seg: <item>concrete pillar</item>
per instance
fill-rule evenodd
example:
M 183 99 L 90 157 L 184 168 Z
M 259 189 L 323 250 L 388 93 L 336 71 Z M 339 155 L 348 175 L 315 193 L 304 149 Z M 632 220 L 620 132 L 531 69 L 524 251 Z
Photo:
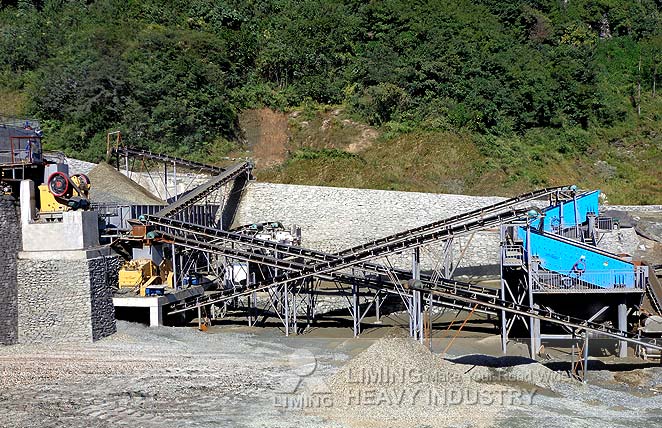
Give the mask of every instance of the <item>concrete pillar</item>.
M 618 329 L 623 332 L 627 331 L 627 306 L 624 302 L 618 305 Z M 627 357 L 627 341 L 620 341 L 619 346 L 619 357 L 623 358 Z
M 36 204 L 34 184 L 33 180 L 23 180 L 20 184 L 20 196 L 21 202 L 20 206 L 21 214 L 21 220 L 22 224 L 27 224 L 31 223 L 34 219 L 36 215 Z
M 162 306 L 158 305 L 154 306 L 149 307 L 150 313 L 150 327 L 158 327 L 163 326 L 163 317 Z

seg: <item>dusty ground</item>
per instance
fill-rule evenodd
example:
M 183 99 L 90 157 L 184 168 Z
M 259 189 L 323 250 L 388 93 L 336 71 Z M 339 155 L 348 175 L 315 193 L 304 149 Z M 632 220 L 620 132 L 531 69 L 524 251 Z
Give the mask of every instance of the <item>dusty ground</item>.
M 56 427 L 165 426 L 198 427 L 223 426 L 237 427 L 452 426 L 657 426 L 662 420 L 662 369 L 641 364 L 619 365 L 617 371 L 592 370 L 588 385 L 568 380 L 564 373 L 517 357 L 498 359 L 469 355 L 451 363 L 405 338 L 386 343 L 367 336 L 353 340 L 346 329 L 332 337 L 323 337 L 321 333 L 286 338 L 275 328 L 250 329 L 238 326 L 217 326 L 205 333 L 189 328 L 150 328 L 120 321 L 118 334 L 93 344 L 77 345 L 0 347 L 0 427 Z M 498 348 L 498 338 L 475 332 L 456 340 L 450 353 L 454 356 Z M 437 373 L 437 377 L 418 379 L 414 371 L 386 383 L 367 380 L 373 370 L 383 374 L 413 367 L 421 373 Z M 407 395 L 399 402 L 392 400 L 395 394 L 408 394 L 422 388 L 425 394 L 435 390 L 436 403 L 426 404 L 428 395 L 419 395 L 415 407 L 407 405 Z M 396 326 L 382 330 L 381 336 L 402 336 Z M 345 401 L 359 390 L 363 401 L 354 404 Z M 326 391 L 334 399 L 320 402 L 315 394 Z M 453 389 L 459 391 L 459 400 L 443 396 Z M 475 403 L 473 393 L 478 397 L 491 397 L 493 401 Z M 444 339 L 439 337 L 433 348 L 437 355 Z M 511 346 L 514 355 L 523 352 L 523 347 Z M 501 390 L 509 395 L 494 402 Z M 356 373 L 364 373 L 363 381 Z

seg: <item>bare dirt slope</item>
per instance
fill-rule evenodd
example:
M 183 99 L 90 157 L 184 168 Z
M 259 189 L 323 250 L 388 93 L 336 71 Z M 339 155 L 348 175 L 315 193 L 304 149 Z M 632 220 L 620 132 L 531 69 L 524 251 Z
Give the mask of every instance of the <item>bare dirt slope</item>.
M 288 121 L 286 115 L 267 108 L 251 110 L 244 111 L 240 117 L 240 124 L 249 149 L 258 167 L 267 167 L 276 165 L 285 161 L 287 154 L 286 146 L 289 140 Z

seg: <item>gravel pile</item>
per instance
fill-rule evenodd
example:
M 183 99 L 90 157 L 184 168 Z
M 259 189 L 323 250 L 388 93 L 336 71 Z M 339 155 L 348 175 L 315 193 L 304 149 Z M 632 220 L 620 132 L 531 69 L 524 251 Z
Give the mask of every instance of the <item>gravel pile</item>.
M 67 157 L 66 159 L 69 169 L 69 175 L 78 174 L 84 174 L 89 175 L 90 171 L 95 168 L 97 164 L 72 158 Z
M 164 205 L 163 201 L 152 194 L 144 188 L 118 171 L 110 165 L 106 163 L 100 163 L 89 172 L 89 176 L 91 183 L 90 197 L 93 203 L 123 204 Z
M 321 410 L 328 418 L 350 425 L 374 426 L 429 427 L 466 426 L 479 427 L 492 425 L 510 409 L 530 406 L 539 387 L 562 381 L 561 376 L 539 364 L 526 364 L 507 367 L 494 367 L 455 363 L 432 353 L 417 341 L 401 338 L 382 339 L 353 359 L 326 382 L 327 391 L 320 385 L 316 385 L 312 394 L 328 394 L 327 402 L 332 403 Z

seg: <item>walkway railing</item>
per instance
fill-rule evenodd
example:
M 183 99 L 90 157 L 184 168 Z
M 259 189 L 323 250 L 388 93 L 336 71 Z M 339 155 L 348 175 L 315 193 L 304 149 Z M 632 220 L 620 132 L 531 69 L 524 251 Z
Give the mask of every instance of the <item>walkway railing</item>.
M 636 270 L 585 271 L 587 272 L 565 275 L 555 272 L 544 271 L 532 272 L 532 291 L 541 293 L 596 292 L 602 293 L 607 292 L 644 292 L 648 276 L 646 266 L 637 266 Z

